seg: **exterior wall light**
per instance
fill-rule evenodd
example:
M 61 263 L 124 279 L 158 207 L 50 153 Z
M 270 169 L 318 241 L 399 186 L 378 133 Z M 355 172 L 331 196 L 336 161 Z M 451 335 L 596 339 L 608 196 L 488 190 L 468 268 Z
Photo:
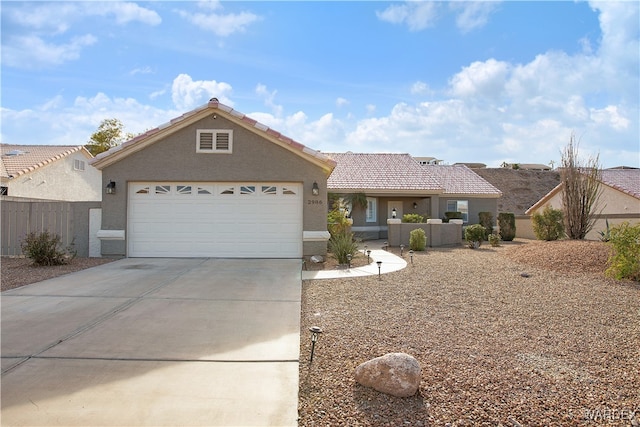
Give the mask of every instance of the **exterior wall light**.
M 309 329 L 311 333 L 311 339 L 312 345 L 310 358 L 310 362 L 314 361 L 313 360 L 314 355 L 315 345 L 318 340 L 319 334 L 321 334 L 323 330 L 319 327 L 317 326 L 313 326 L 309 328 Z
M 417 209 L 418 205 L 417 202 L 414 202 L 413 205 L 413 209 Z
M 394 207 L 392 210 L 392 217 L 394 220 L 397 216 L 397 211 Z
M 109 194 L 115 194 L 116 192 L 116 184 L 115 182 L 111 180 L 106 186 L 106 193 Z
M 319 194 L 319 187 L 317 183 L 318 182 L 314 182 L 312 188 L 312 193 L 314 196 L 318 196 Z

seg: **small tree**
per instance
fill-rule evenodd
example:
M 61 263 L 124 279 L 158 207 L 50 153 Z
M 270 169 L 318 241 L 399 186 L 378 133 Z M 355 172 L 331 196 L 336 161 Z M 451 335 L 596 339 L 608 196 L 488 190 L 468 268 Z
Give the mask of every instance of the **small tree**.
M 532 218 L 533 226 L 533 230 L 537 238 L 536 239 L 549 241 L 556 240 L 564 236 L 563 212 L 559 209 L 555 209 L 547 205 L 541 214 L 537 212 L 533 214 Z
M 583 239 L 595 224 L 599 200 L 601 193 L 601 172 L 599 162 L 599 156 L 591 157 L 584 163 L 578 159 L 578 145 L 575 140 L 575 136 L 572 134 L 569 142 L 562 153 L 561 170 L 562 197 L 566 235 L 571 239 Z
M 133 137 L 134 135 L 130 133 L 124 133 L 124 126 L 121 121 L 116 118 L 103 120 L 96 131 L 91 136 L 88 142 L 85 146 L 90 153 L 94 156 L 110 149 Z
M 516 232 L 516 228 L 515 217 L 514 213 L 498 213 L 499 232 L 500 238 L 504 241 L 511 241 L 515 238 Z

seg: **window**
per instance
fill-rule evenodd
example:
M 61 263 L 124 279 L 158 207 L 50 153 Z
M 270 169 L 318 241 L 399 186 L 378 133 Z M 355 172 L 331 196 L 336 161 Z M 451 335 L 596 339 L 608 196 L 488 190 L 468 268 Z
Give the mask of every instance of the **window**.
M 377 199 L 375 198 L 367 198 L 366 218 L 366 222 L 377 222 Z
M 79 171 L 85 171 L 85 162 L 82 160 L 78 159 L 74 159 L 74 167 L 73 165 L 74 170 Z
M 196 152 L 201 153 L 231 153 L 232 151 L 233 130 L 217 130 L 199 129 L 197 132 L 197 147 Z
M 0 195 L 4 195 L 4 196 L 8 195 L 8 187 L 6 186 L 1 186 L 0 189 Z
M 447 200 L 447 211 L 452 212 L 462 212 L 463 222 L 468 223 L 468 200 Z

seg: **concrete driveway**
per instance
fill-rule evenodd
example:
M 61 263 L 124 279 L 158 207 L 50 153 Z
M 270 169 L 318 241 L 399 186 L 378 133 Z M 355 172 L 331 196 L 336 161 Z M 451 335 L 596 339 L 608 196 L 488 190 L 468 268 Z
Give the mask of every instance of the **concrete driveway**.
M 300 260 L 157 259 L 137 259 L 122 260 L 2 293 L 1 333 L 2 339 L 1 417 L 3 426 L 166 426 L 297 425 L 298 372 L 301 287 Z

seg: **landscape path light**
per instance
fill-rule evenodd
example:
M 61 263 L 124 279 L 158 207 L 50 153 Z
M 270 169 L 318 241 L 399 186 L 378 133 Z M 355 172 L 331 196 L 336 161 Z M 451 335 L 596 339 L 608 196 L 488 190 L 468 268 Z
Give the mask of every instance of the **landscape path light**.
M 310 362 L 312 362 L 314 357 L 315 345 L 318 340 L 319 335 L 323 332 L 321 328 L 317 326 L 313 326 L 309 328 L 309 329 L 311 333 L 311 339 L 312 345 L 310 358 Z
M 388 249 L 388 241 L 386 241 L 385 240 L 383 249 L 386 250 Z
M 411 264 L 413 264 L 413 257 L 414 251 L 412 250 L 410 250 L 409 253 L 410 254 Z
M 401 258 L 403 255 L 404 245 L 402 244 L 401 243 L 400 247 L 401 253 L 400 251 Z
M 379 271 L 379 280 L 381 280 L 381 269 L 382 261 L 377 261 L 377 263 Z
M 367 262 L 369 265 L 370 261 L 370 258 L 371 250 L 366 250 L 367 258 Z
M 347 254 L 348 266 L 349 270 L 351 267 L 352 254 Z

